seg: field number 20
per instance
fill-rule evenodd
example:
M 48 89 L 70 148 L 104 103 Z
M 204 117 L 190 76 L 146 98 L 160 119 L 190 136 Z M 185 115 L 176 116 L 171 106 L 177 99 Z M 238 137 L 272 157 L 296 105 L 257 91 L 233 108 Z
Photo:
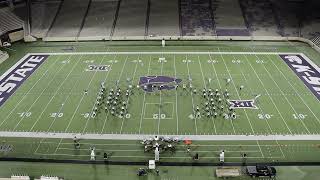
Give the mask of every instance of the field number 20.
M 270 114 L 258 114 L 258 118 L 261 119 L 272 119 L 270 118 L 274 115 Z

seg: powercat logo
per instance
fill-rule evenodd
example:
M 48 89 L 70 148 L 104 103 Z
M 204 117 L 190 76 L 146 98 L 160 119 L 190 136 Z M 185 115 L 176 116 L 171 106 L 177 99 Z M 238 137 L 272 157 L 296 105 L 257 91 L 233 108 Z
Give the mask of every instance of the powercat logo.
M 319 67 L 311 62 L 310 62 L 302 56 L 300 55 L 287 55 L 283 54 L 285 55 L 280 55 L 280 56 L 286 63 L 296 74 L 319 100 L 320 100 L 320 71 Z
M 19 87 L 43 62 L 48 58 L 48 55 L 28 55 L 28 56 L 21 60 L 14 66 L 10 69 L 3 75 L 0 78 L 0 108 L 4 103 Z
M 144 77 L 140 77 L 139 85 L 144 91 L 149 92 L 154 92 L 164 90 L 171 90 L 176 88 L 178 84 L 182 82 L 182 80 L 174 77 L 164 76 L 142 76 Z

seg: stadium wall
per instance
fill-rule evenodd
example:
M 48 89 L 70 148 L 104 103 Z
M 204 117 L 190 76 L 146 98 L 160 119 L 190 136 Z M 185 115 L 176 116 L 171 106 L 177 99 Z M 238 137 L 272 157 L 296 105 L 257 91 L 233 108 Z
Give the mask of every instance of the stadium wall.
M 8 53 L 0 50 L 0 64 L 4 62 L 5 60 L 9 58 L 9 57 Z
M 164 39 L 169 40 L 205 40 L 226 41 L 231 41 L 229 40 L 236 41 L 298 41 L 303 42 L 309 44 L 309 45 L 320 53 L 320 47 L 313 43 L 311 40 L 300 37 L 293 37 L 271 36 L 114 36 L 110 38 L 110 36 L 102 37 L 103 36 L 99 36 L 95 37 L 84 37 L 78 38 L 78 41 L 87 41 L 108 40 L 132 41 L 145 40 L 160 40 Z M 65 37 L 47 37 L 42 40 L 47 41 L 74 41 L 74 37 L 67 38 Z

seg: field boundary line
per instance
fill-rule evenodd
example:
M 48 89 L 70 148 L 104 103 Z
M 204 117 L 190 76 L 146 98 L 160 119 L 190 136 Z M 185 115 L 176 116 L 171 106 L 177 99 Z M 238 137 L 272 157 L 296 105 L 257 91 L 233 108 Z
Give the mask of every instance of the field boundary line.
M 157 51 L 159 52 L 151 51 L 150 52 L 142 51 L 140 52 L 138 51 L 134 52 L 71 52 L 55 53 L 51 52 L 45 53 L 29 53 L 26 55 L 80 55 L 82 54 L 87 55 L 112 54 L 122 55 L 141 54 L 148 54 L 146 55 L 153 54 L 183 54 L 181 55 L 190 54 L 253 54 L 276 55 L 280 54 L 293 55 L 300 55 L 304 53 L 294 52 L 220 52 L 214 51 L 210 52 L 206 51 L 200 52 L 180 51 Z
M 152 134 L 146 134 L 142 135 L 136 134 L 90 134 L 68 133 L 42 132 L 20 132 L 4 131 L 0 131 L 0 137 L 9 137 L 32 138 L 38 138 L 55 139 L 59 138 L 64 139 L 73 139 L 75 135 L 80 139 L 87 139 L 89 140 L 93 139 L 112 140 L 141 140 L 155 136 Z M 316 134 L 312 135 L 162 135 L 164 136 L 172 138 L 184 139 L 186 138 L 194 140 L 203 141 L 207 141 L 211 140 L 218 141 L 248 141 L 255 140 L 263 141 L 268 140 L 272 141 L 277 140 L 295 140 L 293 141 L 302 140 L 320 140 L 320 134 Z

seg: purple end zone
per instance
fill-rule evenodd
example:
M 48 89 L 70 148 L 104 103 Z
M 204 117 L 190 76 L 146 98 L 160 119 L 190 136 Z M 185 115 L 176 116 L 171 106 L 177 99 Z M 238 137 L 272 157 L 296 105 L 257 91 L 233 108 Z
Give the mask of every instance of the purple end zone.
M 280 55 L 279 55 L 286 63 L 304 83 L 318 99 L 319 101 L 320 99 L 320 72 L 317 70 L 320 68 L 312 66 L 303 56 L 296 54 L 298 55 L 290 55 L 282 54 Z
M 139 84 L 141 88 L 143 88 L 144 91 L 149 92 L 153 92 L 159 90 L 170 90 L 175 88 L 175 86 L 179 84 L 183 80 L 172 77 L 164 76 L 142 76 L 144 77 L 140 77 L 140 79 Z
M 23 60 L 18 62 L 13 69 L 9 69 L 5 74 L 0 80 L 0 108 L 5 102 L 5 101 L 9 99 L 9 98 L 23 83 L 49 56 L 47 55 L 29 55 Z

